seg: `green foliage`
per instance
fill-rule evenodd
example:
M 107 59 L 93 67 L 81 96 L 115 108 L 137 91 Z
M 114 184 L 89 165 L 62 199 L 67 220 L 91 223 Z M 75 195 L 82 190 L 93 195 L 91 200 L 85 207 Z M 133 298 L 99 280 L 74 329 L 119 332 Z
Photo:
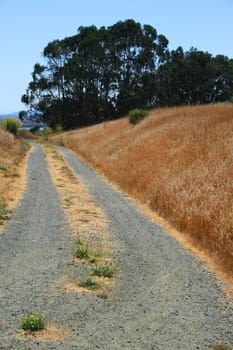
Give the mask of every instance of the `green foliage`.
M 199 51 L 193 48 L 186 52 L 180 47 L 176 50 L 168 52 L 168 39 L 163 35 L 158 35 L 156 29 L 149 25 L 143 25 L 131 19 L 115 23 L 111 26 L 98 28 L 94 26 L 80 27 L 77 34 L 63 39 L 50 42 L 44 49 L 44 65 L 36 64 L 32 75 L 33 79 L 29 84 L 26 94 L 22 96 L 22 102 L 34 110 L 43 112 L 43 117 L 47 124 L 56 130 L 56 125 L 61 125 L 63 130 L 94 124 L 121 116 L 135 108 L 152 108 L 158 106 L 215 103 L 229 100 L 233 94 L 233 60 L 221 55 L 214 57 L 206 52 Z
M 101 285 L 99 285 L 101 284 L 89 278 L 87 280 L 83 281 L 81 281 L 78 285 L 81 287 L 86 288 L 90 290 L 95 290 L 99 288 L 100 288 Z
M 138 123 L 145 118 L 148 114 L 148 112 L 142 109 L 134 109 L 129 112 L 129 119 L 130 123 L 134 125 Z
M 0 121 L 0 127 L 11 133 L 15 135 L 17 134 L 17 131 L 21 125 L 21 121 L 13 117 L 8 117 L 1 120 Z
M 90 256 L 90 250 L 88 245 L 87 242 L 85 242 L 77 238 L 74 243 L 73 254 L 73 256 L 79 259 L 88 259 Z
M 44 330 L 46 325 L 45 318 L 43 314 L 39 313 L 32 313 L 32 314 L 24 316 L 21 321 L 20 326 L 21 329 L 25 331 L 34 332 Z
M 80 27 L 77 34 L 67 38 L 50 42 L 44 49 L 43 53 L 45 65 L 35 64 L 32 76 L 33 80 L 29 85 L 26 94 L 22 96 L 22 102 L 34 109 L 43 112 L 48 125 L 56 129 L 56 125 L 60 124 L 65 129 L 71 129 L 76 127 L 89 125 L 120 116 L 136 106 L 151 105 L 153 98 L 155 84 L 151 84 L 157 64 L 164 61 L 168 53 L 168 40 L 162 35 L 157 35 L 157 31 L 149 25 L 143 25 L 131 19 L 118 22 L 111 26 L 98 28 L 93 25 L 88 27 Z
M 213 56 L 207 52 L 203 52 L 192 48 L 189 52 L 184 52 L 180 46 L 177 50 L 171 52 L 169 61 L 159 67 L 157 73 L 157 103 L 160 105 L 170 106 L 175 105 L 205 104 L 228 101 L 233 91 L 233 83 L 232 79 L 233 73 L 233 61 L 222 55 Z
M 8 215 L 10 211 L 7 208 L 6 204 L 1 202 L 0 203 L 0 219 L 1 221 L 5 220 L 9 220 L 9 216 Z
M 100 266 L 96 266 L 93 270 L 92 268 L 92 274 L 96 276 L 103 277 L 112 278 L 114 275 L 115 271 L 115 267 L 112 265 L 104 265 Z
M 5 171 L 8 169 L 6 164 L 4 163 L 0 163 L 0 170 Z

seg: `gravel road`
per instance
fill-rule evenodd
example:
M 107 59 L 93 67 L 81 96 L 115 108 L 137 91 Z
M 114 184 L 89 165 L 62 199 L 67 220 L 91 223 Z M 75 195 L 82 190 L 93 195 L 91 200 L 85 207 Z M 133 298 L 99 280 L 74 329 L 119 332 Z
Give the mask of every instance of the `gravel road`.
M 6 227 L 4 232 L 0 237 L 0 269 L 1 273 L 0 296 L 1 303 L 0 316 L 0 350 L 11 349 L 61 349 L 68 350 L 73 349 L 88 350 L 97 349 L 116 350 L 121 349 L 150 350 L 154 349 L 163 350 L 181 350 L 207 349 L 218 341 L 222 343 L 233 344 L 233 312 L 232 303 L 224 298 L 213 274 L 207 271 L 199 260 L 186 251 L 172 238 L 163 232 L 162 228 L 155 225 L 130 201 L 111 187 L 105 181 L 67 149 L 59 148 L 67 161 L 90 192 L 95 200 L 105 212 L 109 221 L 109 230 L 113 238 L 121 243 L 114 254 L 118 270 L 118 284 L 109 291 L 109 299 L 103 300 L 87 293 L 67 292 L 57 286 L 60 279 L 69 273 L 72 238 L 64 216 L 60 209 L 58 195 L 50 179 L 43 153 L 40 146 L 34 145 L 29 159 L 27 187 L 21 203 L 14 213 L 14 219 Z M 58 326 L 71 331 L 71 336 L 56 343 L 48 342 L 44 343 L 18 337 L 18 324 L 20 316 L 33 310 L 45 312 L 48 320 Z

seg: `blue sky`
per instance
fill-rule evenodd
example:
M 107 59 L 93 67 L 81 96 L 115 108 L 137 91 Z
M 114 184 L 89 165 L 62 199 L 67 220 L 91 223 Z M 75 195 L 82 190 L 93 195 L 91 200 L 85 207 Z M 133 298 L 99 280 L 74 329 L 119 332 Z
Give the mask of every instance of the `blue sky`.
M 76 34 L 77 30 L 81 25 L 86 26 L 94 24 L 98 27 L 112 25 L 118 21 L 131 18 L 143 24 L 149 24 L 157 29 L 158 34 L 163 34 L 169 39 L 169 49 L 175 49 L 181 45 L 187 52 L 192 46 L 215 55 L 221 53 L 233 59 L 233 0 L 120 0 L 0 0 L 0 45 L 1 49 L 0 60 L 0 114 L 18 111 L 27 108 L 19 101 L 24 93 L 31 78 L 31 73 L 36 62 L 42 62 L 41 54 L 45 46 L 54 39 L 59 39 Z

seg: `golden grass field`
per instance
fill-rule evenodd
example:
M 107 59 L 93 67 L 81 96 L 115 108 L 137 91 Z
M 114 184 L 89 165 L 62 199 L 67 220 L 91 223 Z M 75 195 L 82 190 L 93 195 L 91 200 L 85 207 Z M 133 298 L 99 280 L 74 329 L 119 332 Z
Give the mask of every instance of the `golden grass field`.
M 217 104 L 213 105 L 156 109 L 151 111 L 146 119 L 135 126 L 130 124 L 127 117 L 118 120 L 64 133 L 63 141 L 66 146 L 79 154 L 124 191 L 141 202 L 146 204 L 164 218 L 177 229 L 193 240 L 197 246 L 203 248 L 231 277 L 233 273 L 233 104 Z
M 26 174 L 25 167 L 26 169 L 26 160 L 25 156 L 29 148 L 29 146 L 22 140 L 17 139 L 11 134 L 5 131 L 0 128 L 0 203 L 5 204 L 10 209 L 16 206 L 18 200 L 24 189 L 25 180 Z

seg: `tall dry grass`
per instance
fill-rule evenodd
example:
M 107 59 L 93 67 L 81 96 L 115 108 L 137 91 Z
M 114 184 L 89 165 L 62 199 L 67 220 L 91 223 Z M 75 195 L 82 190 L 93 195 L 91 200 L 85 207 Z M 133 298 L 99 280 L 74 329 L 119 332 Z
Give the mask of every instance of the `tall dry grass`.
M 228 273 L 233 274 L 233 104 L 219 104 L 215 105 L 188 107 L 170 108 L 153 110 L 145 120 L 136 126 L 130 125 L 127 118 L 102 124 L 95 126 L 65 133 L 63 137 L 64 144 L 79 154 L 124 190 L 132 196 L 147 204 L 165 218 L 177 228 L 193 238 L 197 244 L 206 249 Z
M 11 207 L 14 207 L 14 204 L 18 198 L 19 194 L 23 189 L 23 183 L 21 168 L 26 166 L 22 163 L 28 150 L 28 146 L 26 146 L 23 140 L 16 139 L 13 135 L 6 131 L 0 128 L 0 203 L 4 203 Z

